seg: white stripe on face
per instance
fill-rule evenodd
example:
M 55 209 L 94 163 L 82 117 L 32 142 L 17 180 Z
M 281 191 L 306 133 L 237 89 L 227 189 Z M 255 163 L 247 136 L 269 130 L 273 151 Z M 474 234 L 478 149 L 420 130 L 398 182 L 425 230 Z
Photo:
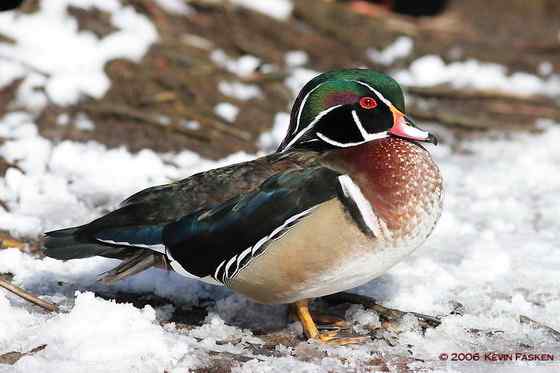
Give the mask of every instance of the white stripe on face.
M 325 110 L 320 112 L 313 120 L 313 121 L 296 135 L 285 147 L 282 151 L 282 152 L 286 151 L 293 145 L 318 122 L 323 116 L 327 114 L 331 111 L 337 108 L 343 106 L 341 105 L 335 105 Z
M 384 103 L 390 108 L 394 107 L 390 100 L 386 99 L 380 92 L 366 83 L 363 82 L 358 80 L 351 80 L 366 87 L 370 90 Z
M 294 144 L 298 142 L 300 138 L 315 126 L 315 125 L 320 119 L 331 111 L 344 105 L 336 105 L 329 108 L 318 113 L 309 125 L 308 125 L 298 133 L 298 129 L 300 128 L 300 122 L 304 107 L 308 99 L 313 92 L 328 81 L 325 81 L 312 89 L 303 99 L 299 109 L 294 129 L 291 133 L 291 135 L 296 134 L 292 140 L 285 146 L 282 152 L 289 150 Z M 317 132 L 316 136 L 323 141 L 331 145 L 339 147 L 348 147 L 363 144 L 363 143 L 377 139 L 388 137 L 388 133 L 386 131 L 379 133 L 371 134 L 366 131 L 361 122 L 355 110 L 353 110 L 352 113 L 353 119 L 364 141 L 346 143 L 342 143 L 332 139 L 321 133 Z M 348 80 L 357 83 L 367 88 L 390 109 L 395 106 L 377 90 L 371 86 L 359 80 Z
M 308 93 L 304 98 L 300 106 L 296 121 L 296 124 L 294 129 L 291 134 L 293 134 L 297 133 L 298 128 L 299 130 L 300 124 L 301 116 L 305 105 L 310 95 L 317 89 L 324 84 L 328 82 L 329 81 L 326 81 L 319 84 L 310 91 Z
M 356 125 L 358 128 L 364 140 L 364 142 L 366 142 L 377 139 L 388 137 L 388 132 L 386 131 L 381 132 L 372 134 L 368 133 L 363 126 L 356 111 L 354 109 L 352 112 L 352 116 Z

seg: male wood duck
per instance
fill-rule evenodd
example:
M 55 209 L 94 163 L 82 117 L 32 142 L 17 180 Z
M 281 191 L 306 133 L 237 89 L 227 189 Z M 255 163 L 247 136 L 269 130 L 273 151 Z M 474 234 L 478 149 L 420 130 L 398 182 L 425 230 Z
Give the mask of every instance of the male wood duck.
M 438 168 L 420 142 L 438 143 L 433 135 L 416 127 L 405 114 L 404 97 L 398 83 L 388 76 L 366 69 L 347 69 L 324 73 L 309 81 L 296 98 L 287 135 L 275 153 L 255 160 L 206 171 L 177 182 L 140 191 L 123 202 L 118 209 L 86 225 L 46 233 L 45 254 L 58 260 L 100 256 L 123 259 L 119 266 L 105 274 L 101 281 L 112 282 L 154 266 L 169 269 L 191 278 L 218 285 L 223 285 L 259 303 L 295 303 L 297 314 L 308 337 L 325 341 L 336 341 L 334 333 L 320 334 L 308 310 L 308 299 L 343 291 L 363 284 L 381 275 L 423 243 L 433 230 L 442 210 L 442 181 Z

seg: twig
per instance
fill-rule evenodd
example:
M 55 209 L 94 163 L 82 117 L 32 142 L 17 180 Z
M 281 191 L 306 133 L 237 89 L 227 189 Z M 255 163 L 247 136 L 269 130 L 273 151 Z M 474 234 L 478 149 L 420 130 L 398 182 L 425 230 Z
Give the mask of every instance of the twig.
M 13 351 L 5 353 L 0 355 L 0 364 L 4 364 L 11 365 L 15 364 L 18 361 L 25 356 L 31 355 L 42 350 L 46 348 L 48 346 L 45 344 L 38 346 L 29 351 L 25 352 L 21 352 Z
M 45 301 L 30 293 L 8 282 L 1 278 L 0 279 L 0 286 L 18 296 L 46 310 L 50 312 L 58 312 L 58 306 L 52 303 Z
M 492 128 L 498 128 L 503 126 L 503 123 L 495 121 L 490 121 L 487 119 L 482 120 L 477 117 L 473 117 L 447 112 L 429 111 L 419 110 L 413 107 L 407 108 L 407 114 L 413 118 L 419 120 L 432 121 L 451 127 L 473 130 L 484 130 Z
M 406 92 L 414 95 L 426 97 L 445 98 L 465 100 L 468 99 L 491 99 L 513 101 L 521 101 L 526 103 L 543 104 L 544 97 L 542 97 L 531 95 L 526 95 L 507 93 L 496 90 L 468 89 L 456 89 L 443 85 L 439 85 L 437 86 L 424 87 L 412 86 L 408 86 L 405 88 Z
M 21 250 L 25 248 L 26 244 L 26 243 L 18 240 L 5 233 L 0 231 L 0 249 L 4 249 L 13 248 Z M 2 200 L 1 202 L 0 200 L 0 207 L 3 203 Z M 7 207 L 6 205 L 6 209 L 7 211 Z
M 31 71 L 48 78 L 49 76 L 50 78 L 51 74 L 40 69 L 24 61 L 22 61 L 12 57 L 4 55 L 0 55 L 0 59 L 20 64 L 21 66 Z
M 518 49 L 523 49 L 535 52 L 536 53 L 552 53 L 560 51 L 560 41 L 552 41 L 550 42 L 532 43 L 526 42 L 522 42 L 514 43 L 514 47 Z
M 406 314 L 410 314 L 425 322 L 428 326 L 435 327 L 439 326 L 441 324 L 441 320 L 436 317 L 414 312 L 406 312 L 386 307 L 379 304 L 373 299 L 369 297 L 361 295 L 343 292 L 323 297 L 327 302 L 334 303 L 347 303 L 360 304 L 379 313 L 382 316 L 389 320 L 396 320 L 401 318 Z
M 145 123 L 159 126 L 163 128 L 169 128 L 175 131 L 203 141 L 211 140 L 196 130 L 190 130 L 181 126 L 170 123 L 165 123 L 157 116 L 146 113 L 127 106 L 115 104 L 86 105 L 84 109 L 93 112 L 124 117 Z M 224 124 L 217 121 L 210 120 L 185 109 L 183 109 L 185 116 L 198 121 L 206 127 L 210 127 L 218 132 L 225 133 L 233 136 L 245 141 L 249 141 L 252 137 L 250 133 Z
M 560 332 L 540 322 L 534 320 L 524 315 L 520 315 L 519 318 L 520 323 L 529 325 L 536 329 L 540 329 L 546 332 L 546 334 L 550 336 L 555 340 L 560 343 Z

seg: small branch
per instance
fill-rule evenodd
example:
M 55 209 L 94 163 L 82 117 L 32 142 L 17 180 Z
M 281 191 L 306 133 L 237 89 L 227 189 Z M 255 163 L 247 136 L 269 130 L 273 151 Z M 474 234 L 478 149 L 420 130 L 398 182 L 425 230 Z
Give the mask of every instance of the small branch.
M 58 312 L 58 306 L 49 302 L 45 301 L 30 293 L 0 278 L 0 286 L 18 296 L 46 310 L 50 312 Z
M 560 342 L 560 332 L 544 324 L 534 320 L 524 315 L 520 315 L 519 318 L 520 323 L 529 325 L 534 328 L 543 330 L 544 332 L 558 342 Z
M 0 231 L 0 249 L 4 249 L 13 248 L 21 250 L 25 248 L 26 244 L 25 242 L 16 239 L 9 235 L 5 233 Z M 0 206 L 4 207 L 8 212 L 7 206 L 2 206 L 4 202 L 0 201 Z
M 15 364 L 18 361 L 25 356 L 31 355 L 42 350 L 46 348 L 48 346 L 45 344 L 38 346 L 29 351 L 25 352 L 21 352 L 13 351 L 5 353 L 0 355 L 0 364 L 4 364 L 11 365 Z
M 397 320 L 401 318 L 406 314 L 411 314 L 420 320 L 425 322 L 428 326 L 435 327 L 439 326 L 442 321 L 435 317 L 419 313 L 402 311 L 386 307 L 379 304 L 372 298 L 366 296 L 343 292 L 342 293 L 338 293 L 324 297 L 322 298 L 330 303 L 347 303 L 360 304 L 375 311 L 388 320 Z
M 495 121 L 490 121 L 487 119 L 482 120 L 477 117 L 472 117 L 449 112 L 426 111 L 417 109 L 413 107 L 407 108 L 407 114 L 413 118 L 419 120 L 436 122 L 445 126 L 473 130 L 486 130 L 492 128 L 498 128 L 503 127 L 503 123 Z
M 136 121 L 158 126 L 164 129 L 168 128 L 184 135 L 195 138 L 199 140 L 208 142 L 211 139 L 204 135 L 198 130 L 190 130 L 175 123 L 166 123 L 162 122 L 161 118 L 157 116 L 143 112 L 127 106 L 115 104 L 86 105 L 85 109 L 91 112 L 124 117 Z M 200 122 L 203 126 L 221 133 L 231 135 L 244 141 L 249 141 L 252 137 L 250 133 L 224 124 L 218 121 L 214 121 L 190 111 L 182 108 L 181 112 L 184 112 L 185 116 L 196 121 Z
M 488 99 L 514 101 L 520 101 L 525 103 L 538 104 L 542 105 L 546 98 L 532 95 L 523 95 L 503 92 L 496 90 L 466 89 L 457 89 L 442 85 L 425 87 L 411 86 L 406 86 L 405 91 L 413 95 L 425 97 L 456 99 L 464 100 L 473 99 Z

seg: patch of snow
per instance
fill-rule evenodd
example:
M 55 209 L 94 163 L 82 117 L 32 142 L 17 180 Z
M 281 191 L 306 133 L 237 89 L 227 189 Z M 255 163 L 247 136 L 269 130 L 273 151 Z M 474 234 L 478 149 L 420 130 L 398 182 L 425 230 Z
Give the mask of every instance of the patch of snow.
M 358 370 L 378 352 L 408 356 L 407 348 L 418 358 L 437 361 L 439 353 L 451 351 L 517 351 L 519 344 L 528 344 L 538 351 L 559 353 L 551 337 L 518 321 L 518 315 L 523 314 L 559 330 L 557 315 L 560 310 L 560 281 L 557 274 L 560 257 L 556 251 L 560 228 L 558 220 L 560 183 L 555 171 L 560 160 L 558 154 L 549 151 L 560 141 L 560 129 L 552 125 L 543 125 L 544 133 L 540 135 L 516 135 L 511 138 L 480 140 L 463 145 L 466 151 L 455 154 L 446 144 L 430 148 L 443 173 L 446 184 L 446 204 L 441 221 L 429 242 L 382 277 L 354 291 L 374 297 L 386 306 L 435 315 L 448 315 L 453 301 L 463 303 L 465 316 L 446 316 L 441 326 L 422 335 L 411 317 L 398 325 L 402 332 L 398 345 L 392 348 L 379 341 L 351 347 L 328 348 L 328 355 L 301 361 L 295 356 L 251 360 L 239 367 L 239 371 L 273 370 L 292 365 L 296 371 L 321 371 L 327 366 L 336 371 L 343 367 Z M 9 213 L 1 210 L 0 228 L 36 236 L 41 230 L 84 223 L 129 194 L 141 188 L 221 164 L 207 161 L 190 152 L 162 155 L 151 153 L 132 155 L 121 149 L 107 149 L 97 144 L 64 143 L 53 145 L 40 138 L 33 124 L 22 114 L 14 113 L 2 120 L 0 135 L 9 133 L 11 138 L 2 148 L 25 173 L 9 168 L 0 193 L 8 196 Z M 38 259 L 15 250 L 2 250 L 0 254 L 0 272 L 14 273 L 14 282 L 53 300 L 60 300 L 78 290 L 150 292 L 189 304 L 196 304 L 199 299 L 217 299 L 216 305 L 204 325 L 186 336 L 178 335 L 173 328 L 161 330 L 153 321 L 153 311 L 146 311 L 97 299 L 89 301 L 94 309 L 110 309 L 120 323 L 125 312 L 147 330 L 146 336 L 155 334 L 157 352 L 153 358 L 168 367 L 175 352 L 161 353 L 169 338 L 199 352 L 188 355 L 203 359 L 206 349 L 217 348 L 216 341 L 226 339 L 228 349 L 240 351 L 232 339 L 251 340 L 251 333 L 239 328 L 266 325 L 266 321 L 283 325 L 283 307 L 257 305 L 223 288 L 218 288 L 153 269 L 109 287 L 95 283 L 95 277 L 119 261 L 97 258 L 61 262 L 48 258 Z M 56 321 L 9 296 L 9 303 L 0 296 L 1 317 L 18 320 L 20 326 L 7 329 L 1 351 L 25 350 L 46 342 L 54 349 L 24 359 L 19 364 L 34 366 L 47 358 L 57 361 L 73 342 L 78 354 L 85 345 L 85 338 L 63 334 L 55 341 L 53 328 L 63 322 L 78 331 L 82 322 L 98 322 L 82 308 L 74 312 L 81 317 L 57 316 L 63 321 Z M 355 305 L 346 315 L 358 332 L 377 327 L 376 314 Z M 505 330 L 493 337 L 476 336 L 466 331 L 473 328 L 484 330 Z M 325 347 L 312 345 L 296 349 L 313 355 Z M 67 364 L 83 363 L 88 355 L 71 355 Z M 145 350 L 133 344 L 131 355 L 142 357 Z M 98 338 L 103 341 L 114 335 L 102 328 Z M 237 155 L 223 162 L 241 161 L 250 157 Z M 107 349 L 100 355 L 108 361 L 113 358 Z M 196 346 L 189 343 L 192 336 L 201 339 Z M 287 121 L 287 113 L 277 115 L 279 121 Z M 32 335 L 46 335 L 40 341 Z M 171 166 L 163 160 L 173 160 Z M 19 218 L 21 226 L 14 225 Z
M 157 5 L 158 5 L 167 12 L 171 14 L 180 15 L 188 15 L 192 14 L 193 10 L 190 6 L 187 5 L 185 1 L 181 0 L 156 0 Z
M 215 114 L 219 116 L 229 122 L 234 122 L 236 118 L 239 113 L 239 108 L 236 106 L 230 103 L 226 102 L 222 102 L 222 103 L 217 104 L 214 109 Z
M 437 55 L 427 55 L 414 61 L 408 69 L 399 71 L 393 74 L 394 78 L 402 84 L 414 86 L 428 86 L 440 84 L 449 84 L 458 88 L 470 87 L 480 89 L 492 89 L 522 95 L 541 94 L 555 96 L 560 94 L 560 77 L 553 76 L 545 80 L 537 76 L 523 72 L 518 72 L 508 75 L 506 67 L 498 64 L 484 63 L 474 60 L 469 60 L 462 62 L 454 62 L 447 64 Z
M 99 0 L 61 0 L 59 1 L 41 1 L 39 11 L 29 14 L 23 14 L 16 12 L 5 12 L 0 15 L 0 32 L 16 41 L 15 44 L 0 44 L 0 56 L 10 61 L 6 66 L 8 73 L 4 75 L 0 84 L 23 75 L 23 72 L 30 72 L 23 84 L 44 86 L 48 97 L 58 104 L 63 105 L 75 103 L 83 93 L 99 99 L 108 90 L 110 83 L 103 69 L 106 62 L 116 58 L 125 58 L 137 61 L 141 59 L 149 47 L 157 38 L 157 32 L 151 22 L 144 16 L 138 13 L 130 6 L 123 6 L 119 1 Z M 88 31 L 78 31 L 78 23 L 66 10 L 71 5 L 87 8 L 96 7 L 111 14 L 111 22 L 118 30 L 101 39 Z M 38 107 L 45 104 L 35 97 Z M 44 93 L 33 93 L 44 97 Z M 25 103 L 28 103 L 27 97 L 23 97 Z
M 36 317 L 31 321 L 24 311 L 10 306 L 0 293 L 0 314 L 8 315 L 10 321 L 27 324 L 27 328 L 21 328 L 17 331 L 11 330 L 9 340 L 3 334 L 0 340 L 0 351 L 17 346 L 18 350 L 26 351 L 43 344 L 48 346 L 30 358 L 21 359 L 12 367 L 17 371 L 79 371 L 99 371 L 102 366 L 106 372 L 133 371 L 155 371 L 163 369 L 181 369 L 185 370 L 204 366 L 205 359 L 198 357 L 194 350 L 196 339 L 174 332 L 165 330 L 156 323 L 156 312 L 149 306 L 138 309 L 129 304 L 118 304 L 97 298 L 91 293 L 77 293 L 74 306 L 69 313 L 62 313 L 52 317 Z
M 258 140 L 258 145 L 261 150 L 265 152 L 272 152 L 276 150 L 284 138 L 287 132 L 289 126 L 290 120 L 290 114 L 285 112 L 280 112 L 275 115 L 273 127 L 270 131 L 261 134 Z
M 2 65 L 2 74 L 0 74 L 0 88 L 4 87 L 16 79 L 25 76 L 26 71 L 22 65 L 16 62 L 10 60 L 6 60 L 5 57 L 0 55 L 0 61 Z M 2 45 L 0 42 L 0 46 Z
M 181 122 L 181 126 L 182 126 L 187 129 L 193 130 L 197 130 L 200 129 L 201 126 L 199 122 L 198 121 L 190 120 L 186 120 Z
M 308 63 L 309 62 L 309 58 L 306 52 L 304 51 L 290 51 L 285 54 L 285 62 L 288 67 L 297 67 L 302 66 Z
M 289 75 L 284 82 L 287 87 L 291 90 L 294 97 L 298 96 L 297 95 L 306 83 L 316 76 L 320 74 L 319 72 L 314 70 L 298 67 L 291 70 Z
M 267 15 L 274 18 L 282 20 L 287 20 L 291 15 L 294 6 L 291 0 L 267 0 L 263 1 L 243 0 L 230 0 L 233 4 L 247 8 Z
M 346 312 L 345 319 L 353 323 L 354 330 L 361 335 L 369 334 L 368 333 L 377 328 L 381 327 L 379 316 L 376 312 L 365 310 L 363 306 L 359 305 L 352 305 Z
M 238 82 L 232 82 L 220 81 L 218 87 L 219 91 L 224 95 L 232 97 L 244 101 L 256 98 L 262 95 L 262 92 L 259 87 L 255 85 Z
M 246 55 L 242 56 L 237 59 L 229 57 L 223 50 L 218 49 L 211 52 L 210 57 L 213 62 L 231 72 L 241 77 L 247 77 L 254 73 L 261 63 L 260 59 L 254 56 L 250 55 Z
M 70 118 L 68 114 L 67 113 L 63 113 L 59 115 L 58 116 L 56 120 L 56 124 L 63 127 L 68 125 L 70 120 Z
M 173 156 L 172 162 L 175 166 L 165 162 L 164 158 L 150 150 L 145 149 L 133 155 L 124 148 L 108 149 L 104 146 L 94 142 L 84 143 L 65 141 L 55 145 L 38 135 L 37 129 L 30 116 L 22 113 L 12 113 L 1 119 L 0 136 L 11 138 L 0 146 L 0 156 L 18 165 L 19 169 L 9 167 L 4 178 L 0 179 L 0 194 L 3 200 L 10 208 L 9 212 L 0 209 L 0 227 L 20 236 L 35 236 L 46 230 L 57 228 L 78 222 L 84 223 L 100 212 L 99 206 L 114 206 L 126 197 L 143 188 L 186 176 L 203 168 L 251 157 L 234 155 L 218 163 L 202 159 L 191 152 L 185 151 Z
M 547 76 L 551 74 L 554 70 L 554 66 L 549 62 L 541 62 L 538 66 L 538 70 L 539 74 L 543 76 Z
M 410 37 L 402 36 L 397 38 L 394 42 L 382 50 L 380 51 L 374 48 L 369 48 L 366 52 L 368 57 L 374 62 L 385 65 L 389 65 L 393 64 L 396 60 L 404 58 L 410 55 L 414 46 L 414 41 Z
M 76 116 L 75 121 L 75 126 L 79 129 L 83 131 L 94 131 L 95 129 L 95 125 L 91 119 L 85 114 L 84 113 L 80 113 Z

